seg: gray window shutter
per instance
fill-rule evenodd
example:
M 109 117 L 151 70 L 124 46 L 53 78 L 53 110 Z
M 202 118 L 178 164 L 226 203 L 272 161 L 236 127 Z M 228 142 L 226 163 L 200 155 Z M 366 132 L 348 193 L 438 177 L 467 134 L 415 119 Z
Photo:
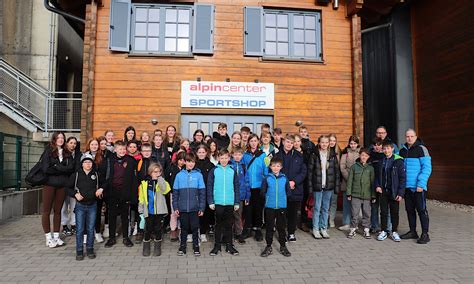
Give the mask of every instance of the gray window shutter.
M 317 13 L 316 16 L 316 43 L 317 45 L 316 56 L 318 60 L 322 60 L 323 59 L 322 48 L 322 34 L 321 29 L 322 31 L 321 13 Z
M 112 0 L 110 8 L 110 18 L 109 41 L 109 49 L 116 51 L 122 51 L 129 52 L 130 42 L 130 27 L 131 5 L 131 0 Z
M 197 2 L 194 6 L 194 25 L 193 48 L 193 53 L 208 54 L 213 54 L 213 47 L 214 11 L 214 4 L 197 4 Z
M 263 36 L 264 24 L 263 9 L 262 7 L 244 7 L 244 55 L 251 56 L 263 56 L 263 45 L 264 47 Z

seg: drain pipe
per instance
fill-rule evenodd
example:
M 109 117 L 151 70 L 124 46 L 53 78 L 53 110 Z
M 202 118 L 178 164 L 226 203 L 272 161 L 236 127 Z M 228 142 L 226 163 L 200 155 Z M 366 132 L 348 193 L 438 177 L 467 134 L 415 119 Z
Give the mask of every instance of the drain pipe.
M 80 23 L 85 24 L 85 20 L 76 16 L 69 14 L 62 10 L 56 8 L 52 5 L 51 4 L 49 0 L 44 0 L 44 5 L 46 9 L 54 13 L 60 14 L 61 15 L 66 18 L 73 20 Z

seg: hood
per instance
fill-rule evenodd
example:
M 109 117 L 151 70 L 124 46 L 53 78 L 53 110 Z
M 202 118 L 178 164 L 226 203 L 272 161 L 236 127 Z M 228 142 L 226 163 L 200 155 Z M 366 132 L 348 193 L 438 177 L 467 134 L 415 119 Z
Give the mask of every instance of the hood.
M 414 144 L 413 144 L 411 148 L 413 148 L 419 146 L 424 145 L 424 143 L 421 138 L 417 138 L 417 139 Z M 409 147 L 407 143 L 406 142 L 403 146 L 404 148 L 409 149 Z

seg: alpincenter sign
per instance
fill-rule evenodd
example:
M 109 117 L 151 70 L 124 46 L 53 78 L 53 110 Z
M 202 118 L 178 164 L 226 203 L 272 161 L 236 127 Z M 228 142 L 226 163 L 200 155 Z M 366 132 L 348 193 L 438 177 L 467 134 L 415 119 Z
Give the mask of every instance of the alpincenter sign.
M 196 81 L 182 81 L 181 88 L 181 106 L 195 108 L 241 108 L 264 109 L 274 109 L 274 83 L 228 82 Z

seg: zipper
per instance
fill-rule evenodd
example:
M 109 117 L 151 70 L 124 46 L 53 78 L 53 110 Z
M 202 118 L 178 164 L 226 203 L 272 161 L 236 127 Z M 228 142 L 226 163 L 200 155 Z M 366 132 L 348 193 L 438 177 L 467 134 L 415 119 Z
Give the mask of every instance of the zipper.
M 276 177 L 276 206 L 275 206 L 277 210 L 278 208 L 278 194 L 279 190 L 278 181 L 278 177 Z
M 224 172 L 224 204 L 226 204 L 226 169 L 225 167 L 223 168 Z
M 190 195 L 189 193 L 190 189 L 190 173 L 187 173 L 187 209 L 189 212 L 190 208 L 189 205 Z

